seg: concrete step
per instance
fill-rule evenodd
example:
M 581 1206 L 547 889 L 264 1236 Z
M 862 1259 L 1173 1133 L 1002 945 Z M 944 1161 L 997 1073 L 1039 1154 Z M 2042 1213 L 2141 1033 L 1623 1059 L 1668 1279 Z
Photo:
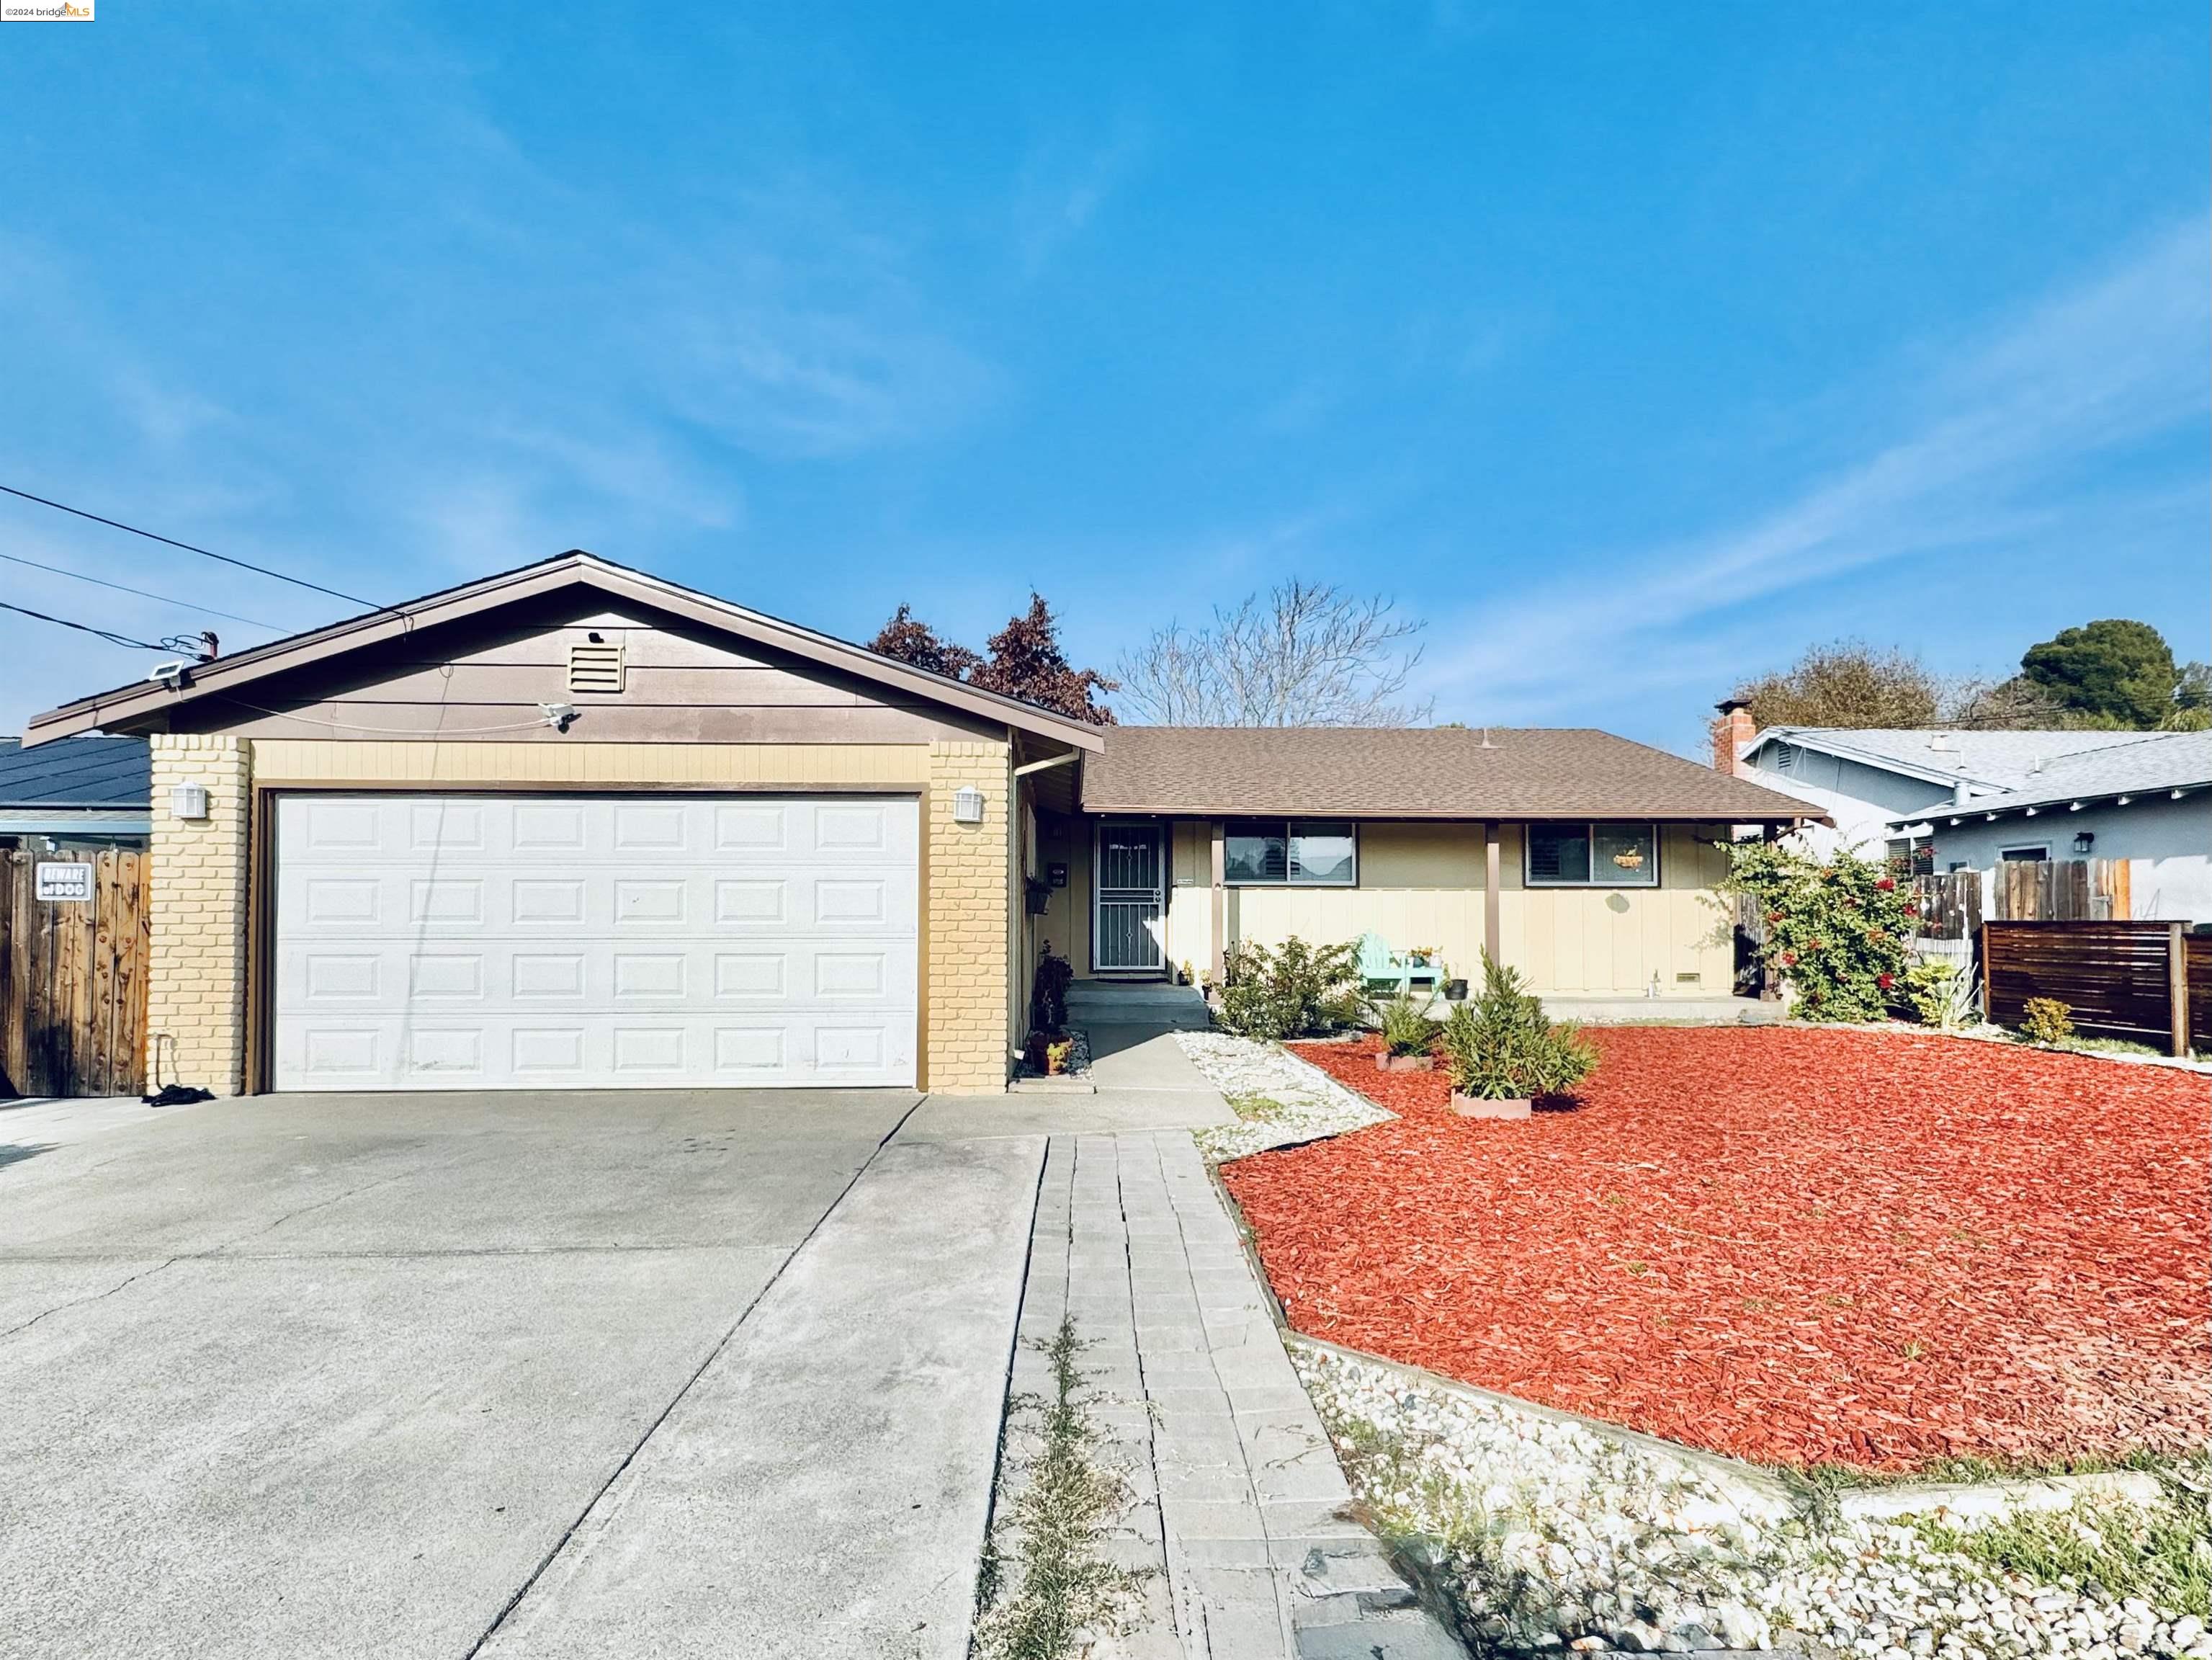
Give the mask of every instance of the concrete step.
M 1067 994 L 1069 1024 L 1084 1027 L 1108 1025 L 1150 1025 L 1185 1029 L 1201 1029 L 1211 1024 L 1204 997 L 1195 988 L 1170 986 L 1164 983 L 1077 981 L 1070 986 Z

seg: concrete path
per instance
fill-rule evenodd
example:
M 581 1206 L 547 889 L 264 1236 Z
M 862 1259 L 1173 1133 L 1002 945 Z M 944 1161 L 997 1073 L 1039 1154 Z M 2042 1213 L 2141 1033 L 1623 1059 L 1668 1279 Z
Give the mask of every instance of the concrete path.
M 500 1657 L 574 1656 L 957 1657 L 966 1653 L 980 1548 L 987 1526 L 1001 1399 L 1042 1143 L 1026 1137 L 960 1144 L 895 1144 L 874 1161 L 597 1501 L 481 1652 Z
M 93 1134 L 0 1169 L 0 1657 L 370 1655 L 460 1660 L 483 1649 L 569 1654 L 963 1654 L 1042 1138 L 1003 1137 L 979 1147 L 884 1146 L 916 1099 L 910 1092 L 272 1098 L 209 1104 Z
M 0 1101 L 0 1166 L 14 1164 L 113 1130 L 152 1122 L 155 1119 L 193 1111 L 193 1105 L 158 1108 L 148 1106 L 137 1096 L 63 1098 L 32 1098 Z
M 1311 1404 L 1291 1369 L 1231 1220 L 1187 1133 L 1054 1137 L 1041 1190 L 1013 1379 L 1016 1393 L 1048 1393 L 1047 1364 L 1038 1350 L 1068 1314 L 1090 1347 L 1082 1360 L 1103 1400 L 1097 1414 L 1115 1441 L 1109 1456 L 1127 1470 L 1139 1501 L 1113 1546 L 1123 1566 L 1153 1569 L 1148 1618 L 1109 1651 L 1134 1660 L 1443 1660 L 1464 1651 L 1421 1609 L 1366 1530 L 1346 1515 L 1351 1495 Z

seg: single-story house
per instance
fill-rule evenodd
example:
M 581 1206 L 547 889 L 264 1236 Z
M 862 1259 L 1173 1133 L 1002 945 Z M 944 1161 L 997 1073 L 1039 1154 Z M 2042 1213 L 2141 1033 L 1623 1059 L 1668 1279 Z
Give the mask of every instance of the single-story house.
M 2064 760 L 2141 740 L 2142 733 L 2079 730 L 1976 731 L 1949 729 L 1848 729 L 1778 726 L 1758 729 L 1741 702 L 1723 701 L 1714 729 L 1714 768 L 1817 805 L 1833 826 L 1809 828 L 1804 838 L 1822 854 L 1849 847 L 1864 856 L 1907 856 L 1911 842 L 1892 828 L 1899 818 L 2031 787 L 2045 768 Z
M 1887 827 L 1891 836 L 1931 848 L 1935 869 L 1988 871 L 2004 862 L 2076 859 L 2128 860 L 2130 909 L 2136 918 L 2212 923 L 2212 733 L 2133 733 L 2099 734 L 2120 740 L 2045 761 L 2016 787 L 1938 805 L 1933 811 L 1894 816 Z
M 21 739 L 0 739 L 0 847 L 143 846 L 150 832 L 150 754 L 144 737 L 87 735 L 26 749 Z
M 1465 973 L 1486 942 L 1546 990 L 1713 996 L 1730 988 L 1732 911 L 1714 895 L 1730 824 L 1785 829 L 1820 815 L 1808 803 L 1595 731 L 1233 732 L 1097 727 L 985 691 L 576 551 L 61 707 L 29 723 L 27 747 L 94 731 L 147 735 L 153 752 L 151 1060 L 159 1080 L 241 1091 L 867 1085 L 999 1091 L 1025 1035 L 1031 974 L 1048 945 L 1089 977 L 1161 978 L 1186 961 L 1204 974 L 1233 940 L 1382 933 L 1397 948 L 1428 945 Z

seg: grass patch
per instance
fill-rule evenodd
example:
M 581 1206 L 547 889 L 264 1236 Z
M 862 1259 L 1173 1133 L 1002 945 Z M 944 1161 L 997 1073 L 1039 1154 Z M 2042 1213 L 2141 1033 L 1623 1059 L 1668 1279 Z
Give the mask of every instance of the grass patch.
M 1065 1316 L 1052 1341 L 1036 1346 L 1049 1361 L 1053 1384 L 1049 1395 L 1017 1395 L 1009 1401 L 1009 1425 L 1035 1445 L 1014 1462 L 1024 1482 L 994 1524 L 979 1580 L 975 1653 L 985 1660 L 1070 1660 L 1088 1650 L 1090 1637 L 1130 1630 L 1146 1572 L 1115 1566 L 1099 1551 L 1106 1529 L 1127 1509 L 1133 1495 L 1125 1478 L 1098 1456 L 1102 1438 L 1090 1414 L 1092 1394 L 1077 1362 L 1084 1347 L 1071 1316 Z
M 2149 1508 L 2127 1504 L 2078 1504 L 2067 1511 L 2024 1514 L 1972 1528 L 1960 1528 L 1920 1517 L 1912 1524 L 1931 1547 L 2049 1585 L 2115 1601 L 2137 1596 L 2161 1609 L 2212 1619 L 2212 1533 L 2203 1495 L 2169 1484 L 2166 1501 Z
M 2128 1040 L 2076 1037 L 2056 1046 L 2065 1050 L 2092 1054 L 2146 1056 L 2154 1058 L 2162 1058 L 2166 1051 L 2154 1046 Z
M 2102 1474 L 2124 1470 L 2145 1471 L 2165 1478 L 2177 1468 L 2174 1458 L 2142 1450 L 2115 1456 L 2080 1455 L 2045 1459 L 2000 1460 L 1974 1456 L 1937 1457 L 1903 1471 L 1872 1471 L 1844 1464 L 1820 1463 L 1807 1467 L 1771 1465 L 1763 1467 L 1803 1498 L 1818 1493 L 1927 1484 L 1978 1484 L 2056 1476 Z
M 1256 1093 L 1225 1094 L 1225 1102 L 1239 1119 L 1248 1122 L 1271 1122 L 1284 1117 L 1290 1110 L 1286 1104 L 1270 1097 Z

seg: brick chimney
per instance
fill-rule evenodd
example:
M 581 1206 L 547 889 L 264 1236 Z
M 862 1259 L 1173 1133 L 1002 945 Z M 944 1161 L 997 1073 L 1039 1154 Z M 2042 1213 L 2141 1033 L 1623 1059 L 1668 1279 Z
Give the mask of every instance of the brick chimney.
M 1730 698 L 1717 704 L 1718 714 L 1711 727 L 1713 767 L 1718 772 L 1740 776 L 1746 769 L 1741 759 L 1744 749 L 1756 735 L 1757 727 L 1744 702 Z

